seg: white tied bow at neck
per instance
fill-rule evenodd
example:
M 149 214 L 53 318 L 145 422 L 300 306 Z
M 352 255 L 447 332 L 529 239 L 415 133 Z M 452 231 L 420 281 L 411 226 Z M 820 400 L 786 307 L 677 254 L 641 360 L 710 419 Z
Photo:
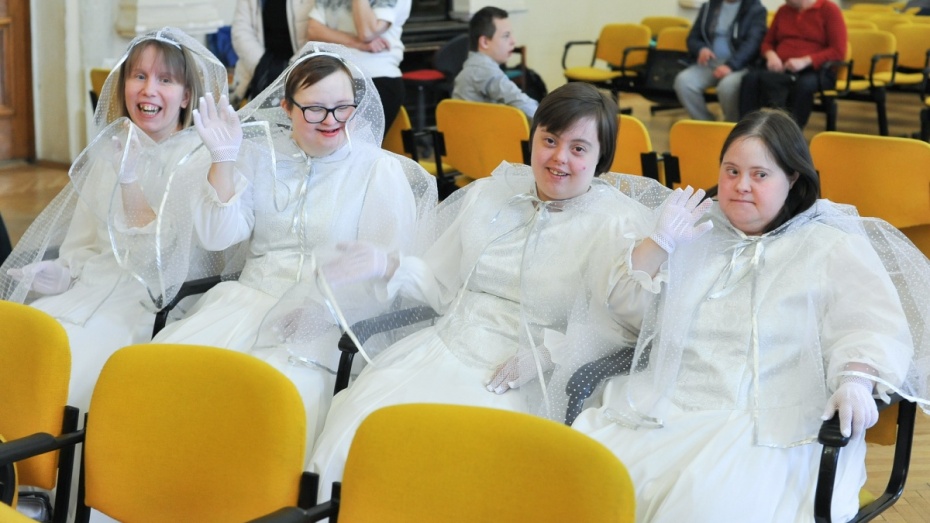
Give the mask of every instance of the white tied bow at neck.
M 706 299 L 716 299 L 727 295 L 748 275 L 761 269 L 764 265 L 763 255 L 764 251 L 764 236 L 752 236 L 742 238 L 728 246 L 725 250 L 730 252 L 730 259 L 709 290 Z

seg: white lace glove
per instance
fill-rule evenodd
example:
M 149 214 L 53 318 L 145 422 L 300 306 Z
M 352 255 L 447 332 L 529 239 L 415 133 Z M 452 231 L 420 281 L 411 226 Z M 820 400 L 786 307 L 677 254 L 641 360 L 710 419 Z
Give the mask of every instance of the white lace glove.
M 44 260 L 32 264 L 28 264 L 21 269 L 10 269 L 6 272 L 18 281 L 31 277 L 32 279 L 31 289 L 39 293 L 47 295 L 59 294 L 65 291 L 70 287 L 71 279 L 70 271 L 66 268 L 50 260 Z
M 207 92 L 207 96 L 200 97 L 199 108 L 193 111 L 193 119 L 199 135 L 210 153 L 213 162 L 234 162 L 237 158 L 243 135 L 241 126 L 237 115 L 224 94 L 221 98 L 218 107 L 214 101 L 211 94 Z
M 827 403 L 822 419 L 827 420 L 831 418 L 834 412 L 839 412 L 841 434 L 847 437 L 859 434 L 876 423 L 878 419 L 878 410 L 872 395 L 874 382 L 867 378 L 856 376 L 846 376 L 842 381 Z
M 656 227 L 650 238 L 670 255 L 678 245 L 687 243 L 701 236 L 713 227 L 712 223 L 708 221 L 695 225 L 710 207 L 712 203 L 710 199 L 701 201 L 706 193 L 701 189 L 694 191 L 689 185 L 684 189 L 678 188 L 670 194 L 662 206 Z
M 376 245 L 367 242 L 357 241 L 359 242 L 341 243 L 336 246 L 339 253 L 338 257 L 321 268 L 329 284 L 336 287 L 347 284 L 379 278 L 390 278 L 396 270 L 399 262 L 396 254 L 388 251 Z
M 536 362 L 531 351 L 527 350 L 519 353 L 498 367 L 486 385 L 488 391 L 498 394 L 502 394 L 508 390 L 518 388 L 538 377 L 538 372 Z M 545 347 L 540 345 L 537 349 L 543 371 L 551 370 L 553 365 L 550 353 Z

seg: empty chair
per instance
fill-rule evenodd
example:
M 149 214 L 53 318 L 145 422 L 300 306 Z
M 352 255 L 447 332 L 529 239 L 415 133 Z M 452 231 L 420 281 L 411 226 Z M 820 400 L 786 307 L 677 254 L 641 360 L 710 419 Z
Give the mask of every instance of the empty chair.
M 448 99 L 441 102 L 436 110 L 437 130 L 437 158 L 444 157 L 460 174 L 455 183 L 461 187 L 476 179 L 488 176 L 503 161 L 518 163 L 528 163 L 529 126 L 525 114 L 517 108 L 506 105 Z
M 878 14 L 871 16 L 868 20 L 875 24 L 879 30 L 887 31 L 891 32 L 895 26 L 903 24 L 911 24 L 912 17 L 901 14 L 889 13 L 887 14 Z
M 339 522 L 380 522 L 439 521 L 443 522 L 514 521 L 632 522 L 635 515 L 633 486 L 624 466 L 605 446 L 562 424 L 525 414 L 489 408 L 436 404 L 410 404 L 387 407 L 374 412 L 359 427 L 349 452 L 341 488 L 335 488 L 333 500 L 311 510 L 307 521 L 338 513 Z
M 42 311 L 26 305 L 0 300 L 0 330 L 3 334 L 0 344 L 0 434 L 8 440 L 23 438 L 36 433 L 44 433 L 56 436 L 76 430 L 78 421 L 78 410 L 66 406 L 71 372 L 71 356 L 67 334 L 57 320 Z M 59 493 L 53 513 L 55 522 L 64 522 L 67 515 L 68 498 L 72 477 L 74 449 L 69 447 L 61 452 L 51 451 L 17 463 L 17 480 L 20 486 L 30 486 L 48 490 L 57 488 Z M 0 502 L 11 502 L 15 494 L 13 485 L 3 485 L 0 494 Z
M 419 159 L 417 147 L 417 137 L 412 128 L 410 119 L 405 107 L 401 106 L 399 111 L 392 125 L 385 133 L 382 143 L 382 148 L 391 152 L 408 157 L 417 161 L 429 173 L 436 176 L 438 171 L 436 163 L 432 161 Z M 448 164 L 442 166 L 444 172 L 451 172 L 455 168 Z
M 727 136 L 736 124 L 731 122 L 714 122 L 691 120 L 680 120 L 673 125 L 669 133 L 670 154 L 662 156 L 665 167 L 666 185 L 671 188 L 688 186 L 708 190 L 716 186 L 719 174 L 720 153 Z
M 91 88 L 89 92 L 92 105 L 92 109 L 96 110 L 96 105 L 105 82 L 111 71 L 109 68 L 92 68 L 90 71 L 90 78 Z
M 851 133 L 823 132 L 813 138 L 810 145 L 813 161 L 820 175 L 822 196 L 831 200 L 856 206 L 861 215 L 881 218 L 902 231 L 925 254 L 930 254 L 930 172 L 926 169 L 930 162 L 930 143 L 904 138 L 871 136 Z
M 639 119 L 628 115 L 619 115 L 618 120 L 619 126 L 617 140 L 617 146 L 613 162 L 610 168 L 611 172 L 640 175 L 658 179 L 657 155 L 652 146 L 651 139 L 645 126 Z
M 682 17 L 674 16 L 648 16 L 641 19 L 640 23 L 650 28 L 654 39 L 658 40 L 662 32 L 669 28 L 680 28 L 689 29 L 691 25 L 691 20 Z
M 837 100 L 865 101 L 875 104 L 878 122 L 879 133 L 884 136 L 889 135 L 886 102 L 886 88 L 894 83 L 897 60 L 895 36 L 888 32 L 880 30 L 848 30 L 848 40 L 849 58 L 838 73 L 835 89 L 820 91 L 821 102 L 827 114 L 826 130 L 831 131 L 836 130 L 837 108 Z
M 580 81 L 594 84 L 611 92 L 615 97 L 640 75 L 646 60 L 646 48 L 650 43 L 653 34 L 647 25 L 624 23 L 622 24 L 608 24 L 603 27 L 597 41 L 571 41 L 565 44 L 562 59 L 563 74 L 568 81 Z M 570 48 L 583 45 L 594 46 L 589 66 L 567 67 L 567 58 Z M 600 60 L 604 65 L 596 64 Z
M 87 521 L 90 507 L 120 521 L 246 521 L 288 506 L 313 506 L 316 486 L 302 482 L 305 452 L 305 414 L 299 393 L 291 381 L 272 367 L 252 356 L 224 349 L 190 345 L 147 344 L 121 348 L 108 359 L 95 386 L 83 434 L 84 454 L 77 522 Z

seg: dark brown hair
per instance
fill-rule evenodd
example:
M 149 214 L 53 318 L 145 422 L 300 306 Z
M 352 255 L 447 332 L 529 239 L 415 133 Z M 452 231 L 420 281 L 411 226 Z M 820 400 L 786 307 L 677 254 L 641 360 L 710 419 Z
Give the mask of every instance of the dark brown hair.
M 594 174 L 599 175 L 608 171 L 613 162 L 618 131 L 618 106 L 610 97 L 591 85 L 583 82 L 570 82 L 554 90 L 543 99 L 535 113 L 531 129 L 531 144 L 536 130 L 540 126 L 545 127 L 548 132 L 558 134 L 569 129 L 583 118 L 592 118 L 596 125 L 600 151 Z

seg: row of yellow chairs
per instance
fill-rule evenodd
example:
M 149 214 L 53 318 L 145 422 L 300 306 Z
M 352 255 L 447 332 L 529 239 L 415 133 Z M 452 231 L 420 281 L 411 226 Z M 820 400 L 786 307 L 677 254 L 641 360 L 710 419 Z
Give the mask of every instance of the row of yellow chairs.
M 0 322 L 5 336 L 0 345 L 0 431 L 9 442 L 0 444 L 0 471 L 15 463 L 16 476 L 0 483 L 0 496 L 16 495 L 17 484 L 53 489 L 58 462 L 63 462 L 59 476 L 73 467 L 63 452 L 83 443 L 83 460 L 77 521 L 87 521 L 90 507 L 120 521 L 312 521 L 337 514 L 341 521 L 486 521 L 491 519 L 632 522 L 635 508 L 632 484 L 623 464 L 601 444 L 561 424 L 525 414 L 482 408 L 447 405 L 401 405 L 377 411 L 360 426 L 349 453 L 342 488 L 335 486 L 333 502 L 316 506 L 317 477 L 305 471 L 305 414 L 299 393 L 289 379 L 258 358 L 226 349 L 189 345 L 149 344 L 129 346 L 114 353 L 100 373 L 83 430 L 63 423 L 71 367 L 67 336 L 56 320 L 35 307 L 0 301 Z M 69 488 L 59 483 L 54 521 L 65 521 Z M 0 521 L 24 520 L 0 502 Z M 518 473 L 502 473 L 501 464 Z
M 435 175 L 457 171 L 456 185 L 462 186 L 476 179 L 488 176 L 501 161 L 529 163 L 529 126 L 525 115 L 517 109 L 506 105 L 447 99 L 438 104 L 436 114 L 437 132 L 441 138 L 438 152 L 443 164 L 437 167 L 435 162 L 420 161 L 424 168 Z M 610 171 L 649 176 L 658 179 L 655 161 L 656 154 L 645 126 L 638 118 L 627 115 L 618 115 L 619 129 L 616 154 Z M 386 134 L 383 143 L 383 149 L 414 158 L 416 146 L 409 119 L 402 107 L 400 114 Z M 495 133 L 484 133 L 476 130 L 493 127 Z

